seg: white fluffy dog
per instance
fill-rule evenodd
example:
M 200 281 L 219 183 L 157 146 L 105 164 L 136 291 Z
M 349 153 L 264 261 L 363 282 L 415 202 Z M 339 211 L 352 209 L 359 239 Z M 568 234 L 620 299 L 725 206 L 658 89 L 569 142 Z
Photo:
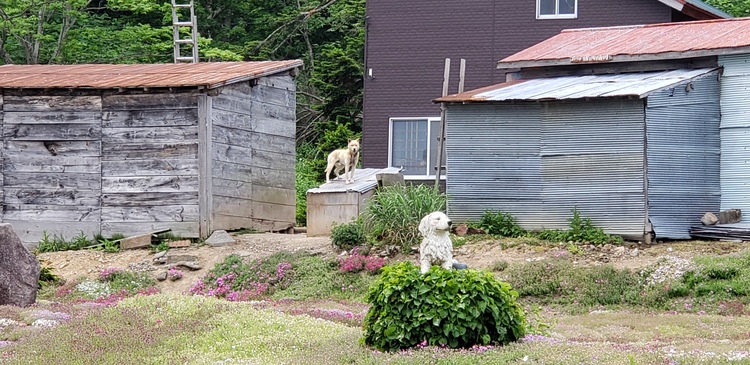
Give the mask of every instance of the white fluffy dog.
M 347 148 L 335 150 L 328 154 L 326 172 L 326 183 L 330 182 L 330 174 L 333 170 L 337 178 L 339 178 L 341 169 L 345 171 L 345 184 L 354 183 L 354 172 L 359 159 L 360 144 L 358 139 L 348 141 Z
M 424 238 L 420 246 L 420 264 L 422 274 L 427 273 L 432 265 L 437 265 L 447 269 L 453 268 L 454 263 L 452 242 L 449 236 L 449 231 L 452 223 L 449 217 L 440 211 L 436 211 L 429 214 L 422 219 L 419 226 L 419 230 Z

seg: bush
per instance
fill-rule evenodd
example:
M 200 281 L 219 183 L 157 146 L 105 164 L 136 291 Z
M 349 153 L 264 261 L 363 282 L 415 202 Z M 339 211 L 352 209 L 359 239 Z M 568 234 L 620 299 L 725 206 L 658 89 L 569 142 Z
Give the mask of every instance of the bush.
M 71 250 L 79 250 L 85 247 L 93 245 L 94 243 L 88 236 L 81 231 L 78 235 L 74 237 L 69 241 L 65 239 L 63 235 L 54 234 L 53 236 L 49 236 L 45 230 L 43 233 L 43 237 L 38 244 L 38 252 L 53 252 Z
M 484 212 L 480 220 L 479 225 L 487 234 L 498 235 L 505 237 L 518 237 L 526 235 L 527 232 L 517 224 L 513 216 L 508 213 L 504 213 L 500 211 L 494 212 L 488 210 Z
M 435 211 L 444 211 L 446 206 L 446 196 L 433 188 L 425 185 L 395 185 L 382 188 L 371 198 L 365 208 L 364 219 L 364 225 L 368 232 L 368 236 L 383 245 L 396 245 L 407 251 L 411 247 L 420 243 L 421 237 L 418 231 L 418 225 L 424 216 Z
M 590 218 L 582 218 L 579 211 L 573 208 L 573 217 L 570 221 L 569 230 L 545 230 L 539 233 L 539 237 L 544 240 L 562 242 L 587 242 L 592 244 L 623 243 L 622 237 L 615 235 L 606 234 L 602 229 L 593 225 Z
M 340 249 L 348 250 L 355 246 L 361 245 L 366 242 L 366 237 L 364 231 L 362 220 L 358 218 L 350 223 L 338 225 L 334 225 L 331 230 L 331 236 L 332 244 Z
M 391 351 L 414 347 L 418 345 L 447 346 L 453 348 L 467 348 L 474 345 L 505 344 L 516 341 L 524 336 L 526 331 L 525 313 L 516 301 L 518 295 L 508 283 L 499 282 L 489 273 L 472 269 L 462 270 L 445 270 L 434 266 L 428 274 L 422 275 L 418 267 L 410 262 L 403 262 L 394 266 L 384 267 L 382 276 L 369 288 L 366 300 L 371 306 L 364 320 L 364 343 L 384 351 Z

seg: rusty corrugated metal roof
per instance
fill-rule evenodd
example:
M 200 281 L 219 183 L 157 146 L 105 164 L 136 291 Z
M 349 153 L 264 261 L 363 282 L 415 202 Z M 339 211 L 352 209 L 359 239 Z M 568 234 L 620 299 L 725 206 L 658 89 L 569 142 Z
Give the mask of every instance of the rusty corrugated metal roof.
M 441 98 L 434 100 L 438 102 L 477 102 L 500 101 L 532 101 L 555 100 L 607 97 L 645 97 L 652 93 L 708 74 L 715 70 L 710 68 L 702 69 L 681 69 L 668 71 L 635 73 L 556 77 L 513 81 L 499 84 Z
M 568 64 L 588 62 L 610 62 L 639 61 L 696 57 L 725 54 L 750 53 L 750 18 L 734 18 L 728 19 L 646 25 L 575 29 L 564 30 L 555 36 L 506 58 L 498 62 L 497 68 L 510 68 Z
M 227 62 L 188 63 L 174 64 L 89 64 L 67 65 L 0 65 L 0 88 L 80 88 L 99 89 L 124 88 L 194 87 L 213 88 L 224 85 L 257 78 L 303 66 L 302 60 L 286 60 L 284 61 Z

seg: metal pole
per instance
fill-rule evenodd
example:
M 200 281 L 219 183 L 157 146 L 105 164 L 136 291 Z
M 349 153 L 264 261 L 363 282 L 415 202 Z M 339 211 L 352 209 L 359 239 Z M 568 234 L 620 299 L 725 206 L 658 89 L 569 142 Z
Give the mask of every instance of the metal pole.
M 446 110 L 445 103 L 441 103 L 441 111 L 440 130 L 438 140 L 438 146 L 437 150 L 436 163 L 435 184 L 434 186 L 435 190 L 439 189 L 440 178 L 441 174 L 442 151 L 443 147 L 443 141 L 445 134 L 445 112 Z M 444 68 L 444 79 L 443 84 L 442 97 L 447 96 L 448 92 L 450 68 L 450 58 L 446 58 Z

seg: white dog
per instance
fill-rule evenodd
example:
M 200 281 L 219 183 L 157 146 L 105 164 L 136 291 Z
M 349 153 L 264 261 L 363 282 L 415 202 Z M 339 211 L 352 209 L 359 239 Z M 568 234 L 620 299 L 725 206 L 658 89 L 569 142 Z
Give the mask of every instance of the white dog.
M 452 242 L 449 236 L 449 231 L 452 223 L 448 216 L 438 210 L 429 214 L 422 219 L 419 226 L 419 231 L 424 238 L 420 246 L 420 264 L 422 274 L 427 273 L 432 265 L 437 265 L 450 270 L 456 262 L 453 258 L 453 249 Z
M 359 158 L 360 146 L 359 139 L 352 140 L 349 140 L 347 149 L 339 149 L 335 150 L 328 155 L 326 173 L 326 183 L 330 182 L 330 174 L 333 169 L 338 179 L 340 176 L 340 172 L 343 168 L 345 171 L 345 183 L 348 184 L 354 181 L 354 172 Z

